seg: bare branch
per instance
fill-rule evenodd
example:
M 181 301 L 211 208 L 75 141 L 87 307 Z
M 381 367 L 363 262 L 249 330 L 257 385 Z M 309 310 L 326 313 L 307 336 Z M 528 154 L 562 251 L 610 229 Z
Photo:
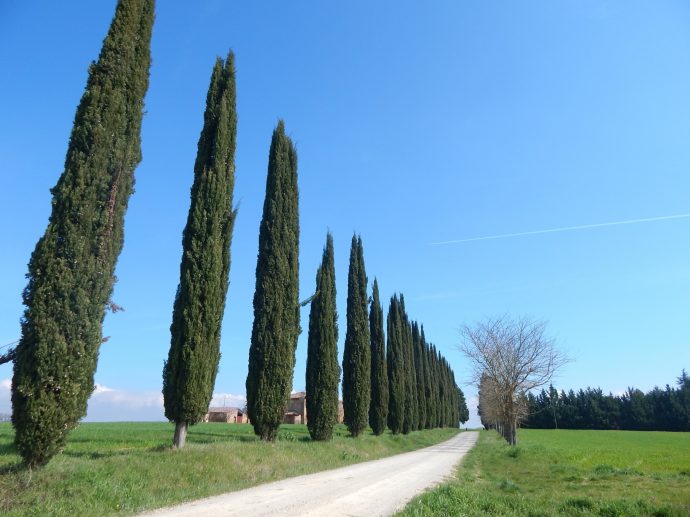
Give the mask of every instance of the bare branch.
M 526 397 L 529 391 L 549 383 L 556 372 L 569 361 L 568 357 L 556 347 L 555 341 L 545 335 L 546 325 L 544 321 L 521 318 L 514 321 L 506 315 L 496 318 L 490 318 L 473 326 L 466 325 L 461 329 L 462 341 L 458 348 L 472 363 L 472 378 L 479 386 L 479 408 L 483 424 L 497 428 L 513 446 L 517 440 L 516 429 L 521 420 L 527 416 Z

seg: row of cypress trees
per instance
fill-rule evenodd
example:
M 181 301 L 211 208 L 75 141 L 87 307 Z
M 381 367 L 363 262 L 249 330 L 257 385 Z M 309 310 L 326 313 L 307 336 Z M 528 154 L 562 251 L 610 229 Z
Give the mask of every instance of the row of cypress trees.
M 414 430 L 453 426 L 466 422 L 469 418 L 469 413 L 462 390 L 457 386 L 453 370 L 434 345 L 427 342 L 423 327 L 414 321 L 410 321 L 405 308 L 404 296 L 395 294 L 391 298 L 387 320 L 388 339 L 387 344 L 388 402 L 387 425 L 394 434 L 401 433 L 406 434 Z M 378 415 L 385 412 L 382 408 L 377 408 Z M 377 428 L 382 428 L 381 424 L 377 422 Z
M 456 426 L 469 420 L 469 412 L 462 392 L 455 382 L 454 374 L 450 366 L 433 345 L 427 343 L 423 328 L 408 319 L 402 294 L 392 296 L 387 320 L 388 346 L 385 341 L 383 310 L 380 300 L 378 281 L 374 279 L 372 297 L 368 309 L 367 282 L 361 236 L 352 237 L 348 278 L 347 327 L 342 366 L 344 422 L 353 437 L 360 435 L 369 424 L 376 435 L 382 434 L 388 426 L 394 434 L 438 427 Z M 339 368 L 337 362 L 337 315 L 335 303 L 335 278 L 332 237 L 329 232 L 322 262 L 317 272 L 316 292 L 311 302 L 308 348 L 306 393 L 309 431 L 314 440 L 329 440 L 337 420 Z
M 85 413 L 87 401 L 92 392 L 103 321 L 115 280 L 114 269 L 123 244 L 124 215 L 134 182 L 134 171 L 141 159 L 140 132 L 150 61 L 150 40 L 154 15 L 154 0 L 120 0 L 97 62 L 91 66 L 87 85 L 76 114 L 63 173 L 53 191 L 53 208 L 48 227 L 32 254 L 24 297 L 26 308 L 22 322 L 22 336 L 16 350 L 12 388 L 13 421 L 17 448 L 28 466 L 42 465 L 63 448 L 68 433 Z M 180 279 L 173 306 L 170 353 L 163 369 L 163 391 L 166 418 L 176 423 L 174 446 L 184 446 L 188 426 L 201 421 L 210 402 L 220 359 L 220 332 L 228 285 L 231 240 L 236 211 L 233 206 L 236 123 L 234 55 L 230 52 L 225 61 L 218 59 L 213 68 L 195 165 L 189 213 L 184 231 Z M 246 385 L 248 410 L 256 434 L 268 441 L 274 440 L 290 393 L 300 321 L 298 292 L 299 230 L 296 151 L 280 120 L 272 136 L 257 262 L 253 325 Z M 352 240 L 348 288 L 347 329 L 342 373 L 345 421 L 353 436 L 359 435 L 371 421 L 377 435 L 384 431 L 388 400 L 387 376 L 404 376 L 406 402 L 403 431 L 439 425 L 456 425 L 458 403 L 450 368 L 407 321 L 404 306 L 399 316 L 405 322 L 398 331 L 401 363 L 384 366 L 383 315 L 375 280 L 371 318 L 368 313 L 367 283 L 361 237 Z M 337 322 L 333 241 L 329 233 L 311 304 L 307 382 L 310 432 L 315 439 L 330 439 L 338 414 Z M 439 410 L 432 419 L 418 417 L 418 393 L 427 393 Z M 424 382 L 425 367 L 431 374 Z

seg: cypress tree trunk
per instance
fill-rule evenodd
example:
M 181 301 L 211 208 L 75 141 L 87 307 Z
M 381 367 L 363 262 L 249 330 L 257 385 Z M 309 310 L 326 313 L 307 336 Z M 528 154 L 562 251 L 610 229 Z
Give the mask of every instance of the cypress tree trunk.
M 220 357 L 221 325 L 225 307 L 230 266 L 230 246 L 236 213 L 233 209 L 234 161 L 236 142 L 236 123 L 234 55 L 230 52 L 225 63 L 219 57 L 214 66 L 207 96 L 203 127 L 198 144 L 198 151 L 194 169 L 194 180 L 191 190 L 191 203 L 187 221 L 183 234 L 183 251 L 180 269 L 180 281 L 174 302 L 169 355 L 163 370 L 163 391 L 166 417 L 177 424 L 173 442 L 176 448 L 184 447 L 187 427 L 201 421 L 209 406 L 212 395 Z
M 63 448 L 68 433 L 84 415 L 94 386 L 93 380 L 102 336 L 102 324 L 115 280 L 114 269 L 123 244 L 123 221 L 129 197 L 133 190 L 135 168 L 141 160 L 140 131 L 144 96 L 147 90 L 150 59 L 150 40 L 154 14 L 154 0 L 120 0 L 97 62 L 91 65 L 86 88 L 76 112 L 62 175 L 53 190 L 52 211 L 47 229 L 37 244 L 29 263 L 28 284 L 22 296 L 26 308 L 22 322 L 22 336 L 16 350 L 12 388 L 13 422 L 17 449 L 28 466 L 42 465 Z
M 348 282 L 347 315 L 347 328 L 343 358 L 343 390 L 344 420 L 352 436 L 356 437 L 367 427 L 370 401 L 371 379 L 371 365 L 368 315 L 367 280 L 364 263 L 362 242 L 360 237 L 353 236 L 351 248 Z
M 298 281 L 299 226 L 297 174 L 297 155 L 292 143 L 285 133 L 284 123 L 281 119 L 274 130 L 270 149 L 266 193 L 260 230 L 254 301 L 254 318 L 249 355 L 248 377 L 246 383 L 248 413 L 256 434 L 266 441 L 274 441 L 290 395 L 298 336 L 300 332 L 299 319 Z
M 372 299 L 370 312 L 371 367 L 371 398 L 369 414 L 369 422 L 375 435 L 380 435 L 385 431 L 388 411 L 388 381 L 383 323 L 383 311 L 380 301 L 378 283 L 374 278 Z
M 173 440 L 174 447 L 179 449 L 185 447 L 188 428 L 188 423 L 181 421 L 176 423 L 176 425 Z
M 338 337 L 333 237 L 328 233 L 321 264 L 317 272 L 316 283 L 316 293 L 311 303 L 309 325 L 306 377 L 307 426 L 312 439 L 322 441 L 331 440 L 333 429 L 338 419 L 338 392 L 340 377 L 340 368 L 338 362 L 337 341 Z
M 402 347 L 402 319 L 398 297 L 394 295 L 391 299 L 387 319 L 387 364 L 389 388 L 388 426 L 394 435 L 402 432 L 405 412 L 405 391 L 404 362 Z

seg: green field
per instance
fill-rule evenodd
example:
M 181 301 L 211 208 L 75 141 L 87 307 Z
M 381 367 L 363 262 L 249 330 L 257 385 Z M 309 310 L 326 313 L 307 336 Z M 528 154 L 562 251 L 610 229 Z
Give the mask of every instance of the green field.
M 174 425 L 166 423 L 84 423 L 71 434 L 66 450 L 42 469 L 31 472 L 18 468 L 20 459 L 13 447 L 13 431 L 10 424 L 0 424 L 0 515 L 92 515 L 127 514 L 239 489 L 269 481 L 333 468 L 425 447 L 448 439 L 457 433 L 457 429 L 441 429 L 413 432 L 406 436 L 387 433 L 377 438 L 368 431 L 356 439 L 348 437 L 345 426 L 337 426 L 333 441 L 329 443 L 311 441 L 305 425 L 282 425 L 276 444 L 261 443 L 254 435 L 251 426 L 239 424 L 201 424 L 190 428 L 187 447 L 179 452 L 170 448 Z
M 479 443 L 467 456 L 458 470 L 457 479 L 413 500 L 400 515 L 405 516 L 490 516 L 499 515 L 522 516 L 576 515 L 627 516 L 690 516 L 690 433 L 613 431 L 520 430 L 519 446 L 511 449 L 495 432 L 482 432 Z

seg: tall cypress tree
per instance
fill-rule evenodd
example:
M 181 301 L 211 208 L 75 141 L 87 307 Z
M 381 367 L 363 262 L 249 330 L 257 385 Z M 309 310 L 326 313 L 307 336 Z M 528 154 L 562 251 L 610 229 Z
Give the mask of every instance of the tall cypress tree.
M 435 354 L 435 361 L 437 373 L 437 381 L 438 403 L 437 427 L 445 427 L 445 410 L 446 412 L 444 391 L 443 372 L 440 352 L 436 349 Z
M 387 320 L 387 367 L 389 388 L 388 425 L 394 435 L 402 432 L 405 412 L 405 366 L 402 339 L 402 318 L 398 296 L 393 294 L 390 302 Z
M 199 422 L 207 411 L 212 395 L 220 357 L 220 334 L 227 292 L 230 263 L 230 247 L 235 216 L 232 204 L 234 181 L 234 156 L 236 144 L 236 123 L 234 55 L 230 52 L 225 63 L 219 57 L 214 66 L 207 96 L 203 127 L 198 144 L 198 151 L 194 169 L 194 180 L 191 190 L 191 204 L 183 237 L 183 252 L 180 269 L 180 280 L 174 303 L 171 331 L 171 346 L 163 373 L 163 391 L 166 417 L 177 424 L 173 441 L 175 447 L 184 447 L 188 426 Z
M 446 427 L 448 424 L 448 411 L 449 409 L 448 392 L 447 371 L 442 357 L 439 353 L 440 380 L 441 379 L 440 385 L 441 403 L 442 410 L 441 423 L 441 427 Z
M 424 429 L 430 429 L 433 427 L 431 423 L 433 418 L 433 400 L 431 396 L 431 385 L 432 381 L 429 366 L 429 358 L 428 345 L 426 341 L 424 329 L 422 324 L 420 332 L 421 358 L 422 358 L 424 382 L 424 393 L 426 413 L 423 425 Z
M 423 355 L 420 331 L 419 326 L 417 322 L 413 322 L 412 329 L 413 345 L 414 365 L 416 376 L 416 385 L 418 408 L 417 429 L 424 429 L 426 421 L 426 407 L 425 384 L 423 366 Z
M 458 410 L 457 414 L 459 423 L 463 425 L 469 420 L 469 412 L 463 390 L 456 385 L 457 392 Z
M 352 238 L 348 279 L 347 315 L 347 327 L 343 358 L 343 391 L 344 421 L 353 437 L 358 436 L 367 427 L 370 402 L 371 363 L 368 312 L 367 280 L 364 262 L 362 239 L 354 234 Z
M 306 384 L 307 424 L 312 440 L 331 440 L 333 429 L 338 419 L 338 392 L 340 376 L 340 368 L 338 362 L 337 342 L 338 336 L 333 236 L 328 233 L 321 264 L 318 269 L 316 277 L 316 292 L 311 302 L 309 325 L 306 373 Z
M 298 336 L 300 332 L 298 290 L 299 216 L 298 212 L 297 155 L 291 140 L 285 133 L 284 123 L 281 119 L 274 131 L 270 149 L 266 192 L 260 229 L 254 301 L 254 321 L 252 330 L 247 381 L 247 410 L 256 434 L 266 441 L 274 441 L 290 395 Z
M 375 435 L 381 435 L 385 430 L 387 421 L 388 405 L 388 382 L 383 321 L 383 310 L 380 302 L 378 282 L 374 279 L 369 321 L 370 325 L 371 355 L 371 399 L 369 413 L 369 422 Z
M 88 399 L 94 388 L 93 380 L 102 338 L 102 324 L 115 280 L 114 269 L 123 244 L 124 216 L 134 182 L 134 170 L 141 160 L 140 131 L 150 63 L 150 40 L 154 14 L 154 0 L 120 0 L 97 62 L 91 65 L 85 91 L 77 108 L 62 175 L 52 190 L 52 210 L 48 226 L 31 256 L 23 298 L 26 308 L 22 322 L 22 335 L 16 350 L 12 388 L 13 421 L 17 449 L 28 466 L 42 465 L 63 448 L 68 433 L 85 414 Z
M 403 428 L 402 433 L 407 434 L 417 428 L 418 409 L 416 387 L 416 374 L 414 368 L 412 333 L 412 327 L 405 309 L 404 297 L 401 293 L 400 298 L 400 308 L 402 316 L 402 339 L 404 367 L 405 401 Z
M 432 409 L 430 427 L 435 428 L 439 427 L 440 400 L 439 396 L 438 385 L 439 380 L 436 360 L 435 346 L 433 344 L 429 344 L 427 352 L 431 382 L 430 391 L 430 396 L 432 403 L 431 405 Z
M 458 421 L 456 417 L 456 408 L 458 407 L 457 396 L 457 391 L 455 388 L 455 384 L 452 378 L 452 371 L 446 359 L 444 357 L 446 390 L 447 410 L 447 418 L 446 425 L 450 427 L 458 427 Z

